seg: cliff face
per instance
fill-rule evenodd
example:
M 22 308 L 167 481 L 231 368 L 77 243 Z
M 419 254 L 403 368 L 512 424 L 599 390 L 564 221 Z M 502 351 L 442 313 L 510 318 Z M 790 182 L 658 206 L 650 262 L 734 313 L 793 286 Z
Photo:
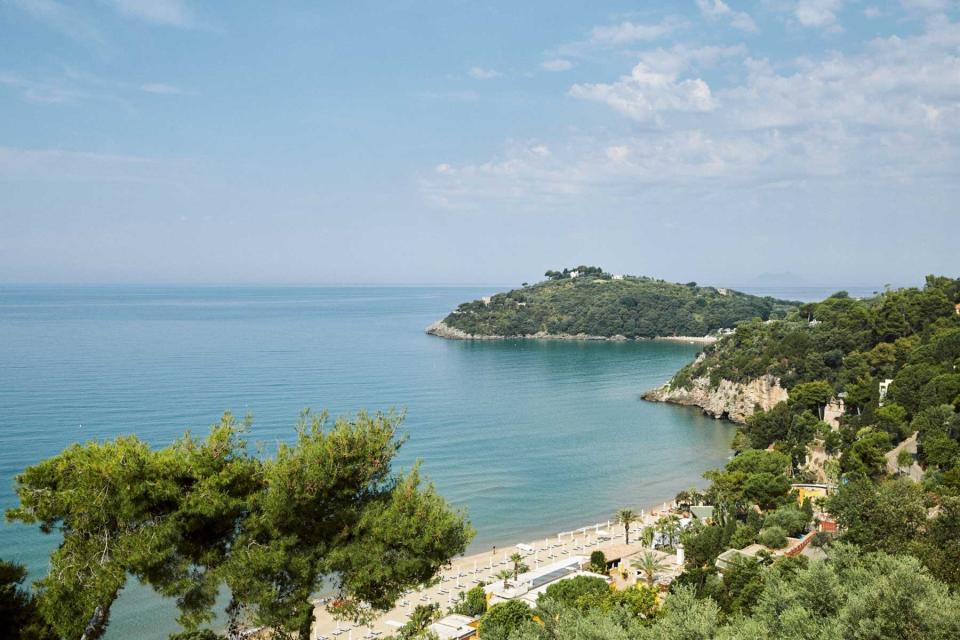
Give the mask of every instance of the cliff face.
M 659 388 L 648 391 L 642 397 L 647 400 L 701 407 L 705 414 L 718 418 L 725 418 L 738 423 L 744 423 L 747 417 L 753 414 L 756 405 L 767 411 L 788 397 L 787 391 L 780 386 L 777 378 L 767 375 L 747 383 L 737 383 L 722 379 L 716 388 L 711 388 L 709 379 L 705 377 L 694 379 L 690 389 L 673 387 L 668 383 Z

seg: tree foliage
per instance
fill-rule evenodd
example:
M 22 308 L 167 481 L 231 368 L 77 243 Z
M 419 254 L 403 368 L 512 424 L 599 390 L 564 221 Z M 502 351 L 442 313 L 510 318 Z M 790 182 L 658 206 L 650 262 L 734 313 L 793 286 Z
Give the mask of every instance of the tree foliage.
M 620 335 L 630 338 L 646 338 L 660 336 L 701 336 L 723 328 L 732 328 L 740 321 L 784 316 L 795 303 L 750 295 L 730 290 L 719 291 L 711 287 L 698 287 L 696 283 L 676 284 L 650 278 L 626 276 L 615 280 L 598 267 L 583 267 L 546 272 L 547 281 L 489 297 L 489 301 L 475 301 L 462 304 L 444 319 L 445 324 L 473 335 L 514 337 L 538 334 L 583 334 L 608 337 Z M 578 271 L 578 278 L 571 277 L 572 271 Z
M 222 584 L 231 588 L 231 629 L 243 622 L 271 627 L 277 637 L 307 637 L 314 612 L 310 597 L 323 581 L 333 581 L 339 591 L 338 614 L 356 617 L 363 602 L 373 611 L 388 609 L 405 589 L 428 582 L 449 558 L 463 551 L 472 533 L 462 514 L 454 512 L 421 477 L 416 468 L 404 474 L 394 472 L 390 465 L 403 441 L 396 436 L 402 415 L 360 413 L 353 419 L 330 420 L 307 412 L 301 416 L 294 445 L 281 444 L 273 457 L 253 457 L 240 435 L 250 425 L 238 422 L 228 412 L 203 441 L 188 434 L 168 447 L 152 449 L 134 436 L 71 446 L 61 454 L 30 467 L 16 478 L 19 506 L 6 512 L 9 519 L 36 524 L 45 532 L 60 531 L 63 541 L 50 559 L 50 572 L 37 582 L 37 608 L 63 638 L 98 638 L 108 625 L 110 608 L 131 575 L 164 595 L 176 598 L 182 624 L 189 629 L 212 619 L 215 597 Z

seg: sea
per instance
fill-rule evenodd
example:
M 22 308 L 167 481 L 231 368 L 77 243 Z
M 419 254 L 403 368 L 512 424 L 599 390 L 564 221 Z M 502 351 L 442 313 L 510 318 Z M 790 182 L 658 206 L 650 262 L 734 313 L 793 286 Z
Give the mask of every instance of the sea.
M 462 303 L 509 287 L 490 286 L 266 286 L 0 285 L 0 509 L 16 506 L 15 474 L 74 443 L 134 434 L 155 446 L 164 446 L 188 430 L 200 435 L 227 410 L 254 419 L 248 439 L 269 451 L 294 437 L 298 413 L 304 408 L 348 416 L 361 409 L 405 411 L 403 434 L 408 438 L 395 463 L 401 469 L 417 463 L 451 504 L 466 511 L 477 533 L 470 551 L 514 544 L 610 518 L 619 507 L 648 508 L 691 486 L 704 486 L 703 472 L 726 463 L 734 427 L 688 408 L 644 402 L 641 393 L 664 382 L 694 357 L 702 346 L 671 342 L 449 341 L 424 334 L 425 327 Z M 174 604 L 131 580 L 113 608 L 107 639 L 161 640 L 178 629 Z M 59 539 L 30 526 L 0 523 L 0 558 L 26 564 L 33 580 L 43 575 Z M 765 289 L 755 293 L 797 300 L 819 299 L 838 288 Z M 850 292 L 868 296 L 873 287 Z

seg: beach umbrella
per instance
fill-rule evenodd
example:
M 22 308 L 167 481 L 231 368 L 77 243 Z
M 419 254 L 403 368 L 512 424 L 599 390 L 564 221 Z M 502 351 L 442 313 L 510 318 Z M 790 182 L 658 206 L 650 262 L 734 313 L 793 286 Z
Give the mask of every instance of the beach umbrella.
M 478 570 L 477 564 L 477 560 L 474 560 L 474 568 L 473 573 L 476 574 Z

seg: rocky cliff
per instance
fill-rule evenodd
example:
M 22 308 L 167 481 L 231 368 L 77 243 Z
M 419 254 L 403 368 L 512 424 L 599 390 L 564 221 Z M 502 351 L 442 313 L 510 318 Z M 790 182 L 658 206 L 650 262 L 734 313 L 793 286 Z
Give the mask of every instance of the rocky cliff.
M 659 388 L 648 391 L 642 397 L 647 400 L 672 403 L 700 407 L 705 414 L 718 418 L 725 418 L 738 423 L 744 423 L 758 405 L 764 410 L 768 410 L 788 397 L 787 391 L 780 386 L 778 379 L 769 374 L 746 383 L 736 383 L 724 379 L 715 387 L 711 388 L 709 378 L 703 377 L 693 379 L 689 388 L 673 387 L 668 383 Z

